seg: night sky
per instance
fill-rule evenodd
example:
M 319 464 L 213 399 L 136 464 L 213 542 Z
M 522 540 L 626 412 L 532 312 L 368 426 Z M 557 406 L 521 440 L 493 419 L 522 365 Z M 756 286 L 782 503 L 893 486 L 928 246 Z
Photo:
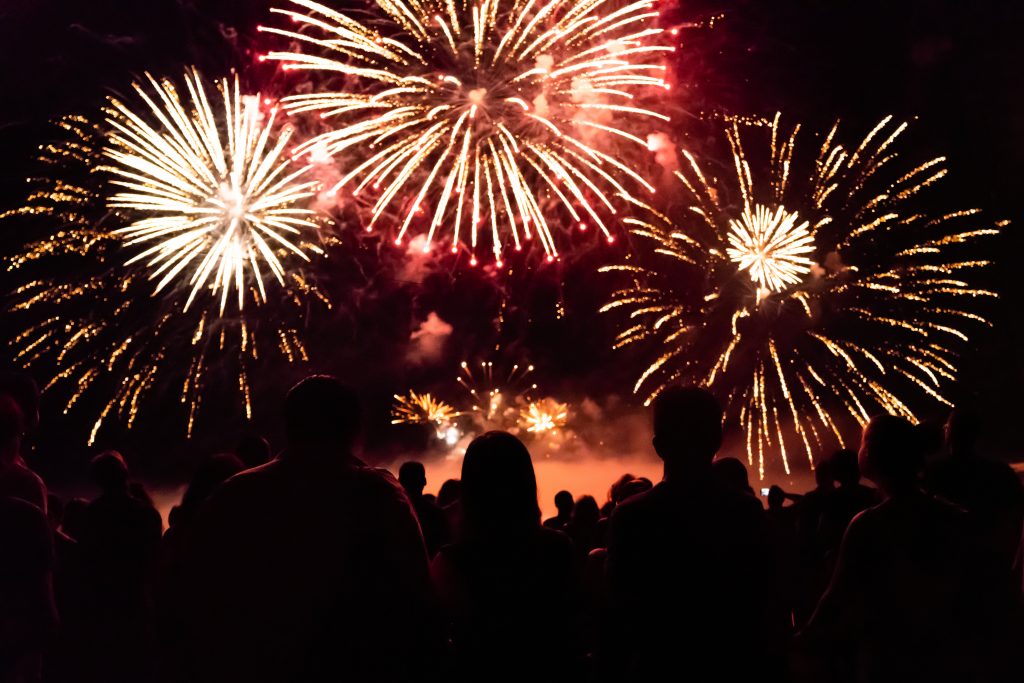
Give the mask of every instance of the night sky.
M 681 30 L 672 95 L 680 141 L 697 134 L 701 114 L 720 110 L 750 114 L 784 113 L 788 119 L 823 128 L 837 118 L 860 132 L 887 114 L 917 119 L 906 143 L 915 160 L 946 154 L 951 170 L 944 192 L 955 206 L 981 206 L 989 217 L 1014 220 L 1000 240 L 992 285 L 1002 293 L 991 334 L 974 338 L 975 348 L 961 359 L 961 380 L 951 395 L 985 410 L 992 428 L 990 449 L 1008 457 L 1024 452 L 1024 437 L 1018 426 L 1024 403 L 1019 390 L 1024 376 L 1023 294 L 1018 259 L 1024 245 L 1018 189 L 1024 186 L 1024 91 L 1021 87 L 1023 5 L 1014 2 L 945 0 L 733 0 L 721 3 L 702 0 L 664 6 L 665 23 L 699 25 Z M 389 396 L 411 385 L 430 385 L 449 375 L 462 356 L 485 353 L 496 344 L 530 355 L 547 389 L 576 399 L 625 392 L 635 371 L 608 350 L 612 328 L 595 312 L 605 293 L 589 274 L 603 256 L 597 248 L 559 267 L 510 276 L 502 291 L 478 273 L 450 272 L 423 280 L 391 269 L 387 275 L 355 278 L 358 294 L 335 315 L 330 340 L 312 340 L 312 345 L 331 349 L 324 367 L 361 387 L 371 404 L 370 445 L 384 453 L 403 448 L 385 424 Z M 177 77 L 184 64 L 196 64 L 211 78 L 238 67 L 249 84 L 277 88 L 273 68 L 254 62 L 269 37 L 255 32 L 257 23 L 269 21 L 269 0 L 171 0 L 6 0 L 0 10 L 0 41 L 8 57 L 0 76 L 4 96 L 0 113 L 0 209 L 20 204 L 35 148 L 53 133 L 46 121 L 62 114 L 94 110 L 109 92 L 123 92 L 133 76 L 145 71 Z M 98 445 L 123 447 L 137 466 L 155 476 L 173 477 L 198 454 L 228 447 L 237 423 L 221 430 L 208 425 L 191 444 L 183 441 L 171 403 L 148 414 L 134 435 L 108 431 Z M 84 417 L 55 415 L 45 403 L 47 428 L 38 441 L 37 465 L 50 476 L 78 477 L 90 452 L 82 443 Z M 441 360 L 423 367 L 401 362 L 405 341 L 431 310 L 455 327 Z M 282 390 L 309 368 L 291 368 L 262 379 L 268 394 Z M 1 226 L 0 253 L 12 253 L 23 237 Z M 258 405 L 258 421 L 277 415 L 276 397 Z

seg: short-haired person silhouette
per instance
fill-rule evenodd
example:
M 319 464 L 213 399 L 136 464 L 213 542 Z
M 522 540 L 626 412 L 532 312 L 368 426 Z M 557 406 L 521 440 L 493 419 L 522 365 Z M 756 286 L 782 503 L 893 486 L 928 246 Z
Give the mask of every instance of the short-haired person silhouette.
M 287 449 L 275 460 L 232 477 L 214 492 L 197 520 L 188 572 L 187 610 L 182 617 L 192 641 L 180 679 L 192 681 L 398 681 L 421 680 L 429 673 L 436 626 L 429 623 L 430 588 L 427 559 L 420 530 L 407 498 L 391 474 L 365 466 L 354 453 L 359 432 L 360 410 L 357 395 L 331 376 L 310 376 L 289 391 L 284 408 Z
M 432 564 L 432 574 L 448 618 L 456 663 L 456 681 L 479 681 L 576 680 L 582 660 L 581 644 L 576 635 L 578 606 L 573 554 L 570 540 L 562 533 L 541 527 L 534 470 L 529 452 L 519 439 L 507 432 L 489 432 L 475 439 L 467 448 L 462 467 L 462 529 L 457 542 L 443 548 Z
M 918 479 L 924 456 L 913 426 L 904 418 L 882 414 L 871 419 L 864 429 L 859 456 L 862 470 L 882 490 L 883 502 L 858 514 L 850 524 L 843 539 L 832 581 L 800 637 L 805 649 L 828 660 L 839 643 L 855 648 L 855 680 L 883 683 L 902 681 L 974 681 L 966 617 L 972 606 L 969 555 L 963 512 L 922 493 Z
M 428 554 L 432 558 L 443 543 L 447 542 L 449 535 L 447 517 L 434 500 L 425 496 L 423 492 L 427 482 L 425 468 L 422 463 L 415 461 L 409 461 L 402 464 L 399 469 L 399 482 L 409 498 L 418 519 L 424 538 Z
M 610 617 L 601 658 L 601 679 L 610 681 L 679 679 L 706 680 L 772 680 L 778 674 L 781 619 L 773 602 L 774 569 L 764 514 L 759 503 L 713 474 L 711 463 L 722 442 L 722 412 L 713 395 L 697 387 L 671 387 L 658 395 L 653 405 L 654 449 L 664 462 L 664 480 L 648 492 L 634 496 L 617 507 L 611 518 L 607 563 Z
M 560 490 L 555 494 L 554 501 L 557 512 L 556 516 L 550 518 L 544 521 L 543 525 L 548 528 L 563 531 L 567 528 L 572 518 L 575 502 L 571 493 L 566 490 Z
M 115 451 L 106 451 L 94 457 L 90 463 L 90 473 L 100 493 L 84 510 L 79 547 L 84 576 L 82 590 L 84 622 L 79 635 L 87 645 L 80 650 L 84 656 L 81 675 L 84 680 L 131 681 L 143 679 L 153 667 L 151 645 L 151 582 L 162 530 L 161 516 L 151 505 L 131 493 L 129 486 L 129 472 L 123 456 Z M 109 648 L 115 641 L 123 647 L 123 656 L 110 657 Z

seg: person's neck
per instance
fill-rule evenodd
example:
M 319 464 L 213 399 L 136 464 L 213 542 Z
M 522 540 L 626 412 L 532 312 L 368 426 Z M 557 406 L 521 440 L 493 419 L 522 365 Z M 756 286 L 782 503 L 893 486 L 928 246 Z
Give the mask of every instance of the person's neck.
M 712 477 L 712 471 L 710 463 L 704 464 L 694 464 L 691 462 L 679 462 L 671 463 L 666 461 L 663 470 L 663 480 L 672 483 L 687 483 L 695 481 L 703 481 Z

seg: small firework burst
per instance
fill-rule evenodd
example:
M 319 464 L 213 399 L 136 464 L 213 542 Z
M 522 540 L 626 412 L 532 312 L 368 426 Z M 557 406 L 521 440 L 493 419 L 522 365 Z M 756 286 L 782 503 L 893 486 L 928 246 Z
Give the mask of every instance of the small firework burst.
M 446 402 L 437 399 L 429 393 L 418 393 L 411 389 L 406 395 L 395 395 L 392 410 L 392 424 L 429 424 L 439 427 L 450 423 L 461 414 Z
M 520 412 L 520 426 L 528 432 L 534 434 L 541 434 L 564 428 L 568 420 L 568 406 L 550 398 L 545 398 L 540 400 L 530 402 Z

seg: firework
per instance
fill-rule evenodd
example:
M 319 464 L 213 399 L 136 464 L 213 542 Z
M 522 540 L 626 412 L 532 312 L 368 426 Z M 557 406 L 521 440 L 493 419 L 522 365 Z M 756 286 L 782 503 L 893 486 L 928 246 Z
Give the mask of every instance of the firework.
M 541 434 L 563 428 L 567 424 L 568 416 L 568 406 L 549 397 L 538 401 L 531 401 L 520 413 L 520 426 L 528 432 L 535 434 Z
M 841 444 L 844 420 L 863 424 L 873 412 L 882 410 L 915 420 L 915 406 L 929 402 L 950 403 L 943 391 L 956 374 L 956 352 L 968 339 L 968 331 L 988 324 L 976 306 L 996 294 L 970 282 L 989 262 L 972 257 L 975 242 L 998 233 L 999 224 L 985 223 L 974 209 L 930 215 L 917 198 L 947 174 L 942 157 L 912 167 L 901 164 L 896 142 L 907 126 L 885 118 L 854 147 L 841 145 L 837 125 L 816 145 L 797 146 L 799 126 L 787 131 L 778 118 L 762 124 L 731 122 L 725 127 L 733 170 L 716 179 L 686 151 L 679 175 L 686 194 L 687 212 L 677 224 L 648 206 L 637 207 L 650 219 L 633 221 L 634 234 L 649 250 L 642 260 L 602 268 L 628 278 L 602 310 L 623 312 L 625 323 L 615 345 L 649 348 L 654 356 L 634 386 L 648 401 L 671 382 L 705 385 L 724 402 L 728 420 L 739 424 L 746 435 L 748 456 L 763 476 L 766 452 L 777 451 L 789 473 L 788 453 L 803 449 L 813 466 L 813 454 L 832 433 Z M 760 136 L 757 147 L 744 146 L 751 136 Z
M 517 406 L 529 401 L 532 393 L 538 386 L 529 380 L 534 369 L 532 365 L 514 364 L 508 373 L 496 373 L 493 361 L 480 361 L 478 370 L 465 361 L 461 363 L 461 371 L 457 378 L 459 385 L 467 392 L 470 405 L 469 413 L 483 422 L 486 428 L 506 428 L 505 422 L 516 413 Z
M 178 397 L 187 410 L 187 430 L 190 435 L 204 395 L 232 394 L 251 418 L 250 369 L 277 356 L 294 363 L 308 360 L 301 329 L 313 305 L 331 305 L 302 267 L 311 254 L 322 254 L 310 212 L 302 206 L 313 187 L 282 153 L 289 132 L 276 125 L 274 109 L 263 109 L 259 95 L 242 96 L 237 82 L 220 81 L 220 107 L 212 106 L 198 73 L 186 73 L 184 92 L 169 82 L 147 78 L 148 87 L 136 84 L 137 108 L 113 98 L 98 121 L 73 116 L 60 121 L 61 140 L 43 148 L 40 161 L 43 168 L 24 207 L 5 214 L 6 219 L 26 222 L 25 234 L 41 230 L 43 236 L 27 240 L 24 250 L 8 262 L 7 272 L 14 281 L 5 310 L 19 334 L 9 339 L 16 362 L 51 377 L 44 389 L 63 392 L 65 413 L 91 393 L 91 404 L 106 395 L 88 438 L 91 444 L 106 419 L 119 415 L 130 428 L 146 398 L 153 393 Z M 237 311 L 227 305 L 230 289 L 237 295 Z M 245 297 L 266 305 L 242 307 Z
M 309 167 L 294 168 L 284 152 L 292 131 L 287 127 L 271 141 L 277 108 L 262 109 L 260 95 L 241 96 L 238 79 L 220 81 L 221 108 L 213 108 L 197 71 L 184 76 L 188 97 L 183 99 L 174 83 L 147 77 L 152 93 L 136 83 L 135 90 L 143 104 L 141 112 L 114 98 L 106 109 L 107 143 L 103 153 L 115 192 L 107 201 L 109 208 L 123 210 L 133 217 L 130 224 L 114 231 L 128 247 L 139 246 L 125 264 L 141 263 L 150 270 L 157 294 L 180 280 L 188 283 L 188 294 L 183 310 L 187 310 L 200 292 L 220 293 L 219 310 L 223 314 L 232 286 L 236 290 L 238 309 L 243 308 L 246 292 L 255 282 L 254 296 L 265 303 L 264 267 L 283 285 L 286 270 L 275 250 L 308 261 L 309 257 L 297 243 L 305 231 L 316 231 L 313 212 L 300 204 L 314 194 L 315 181 L 302 179 Z
M 392 410 L 392 424 L 431 424 L 437 426 L 441 426 L 453 421 L 460 413 L 451 406 L 443 401 L 436 399 L 429 393 L 419 393 L 411 390 L 405 395 L 395 395 Z
M 621 160 L 626 146 L 644 153 L 647 144 L 636 128 L 669 118 L 646 107 L 644 102 L 668 87 L 660 57 L 673 48 L 655 44 L 663 30 L 652 25 L 658 14 L 653 0 L 619 4 L 611 0 L 486 0 L 476 5 L 464 0 L 377 0 L 374 18 L 356 17 L 307 0 L 291 0 L 296 9 L 273 9 L 296 24 L 295 29 L 260 28 L 296 41 L 297 51 L 269 53 L 287 69 L 317 71 L 340 80 L 340 91 L 293 95 L 283 100 L 291 112 L 317 112 L 333 128 L 299 147 L 310 155 L 345 154 L 344 174 L 333 189 L 373 195 L 372 217 L 367 230 L 393 214 L 397 244 L 411 231 L 426 233 L 425 251 L 442 228 L 451 228 L 450 245 L 454 253 L 466 242 L 475 265 L 477 246 L 487 239 L 498 264 L 506 247 L 519 248 L 536 236 L 551 261 L 558 253 L 551 224 L 595 225 L 610 242 L 614 237 L 607 221 L 638 188 L 653 193 L 653 187 Z

